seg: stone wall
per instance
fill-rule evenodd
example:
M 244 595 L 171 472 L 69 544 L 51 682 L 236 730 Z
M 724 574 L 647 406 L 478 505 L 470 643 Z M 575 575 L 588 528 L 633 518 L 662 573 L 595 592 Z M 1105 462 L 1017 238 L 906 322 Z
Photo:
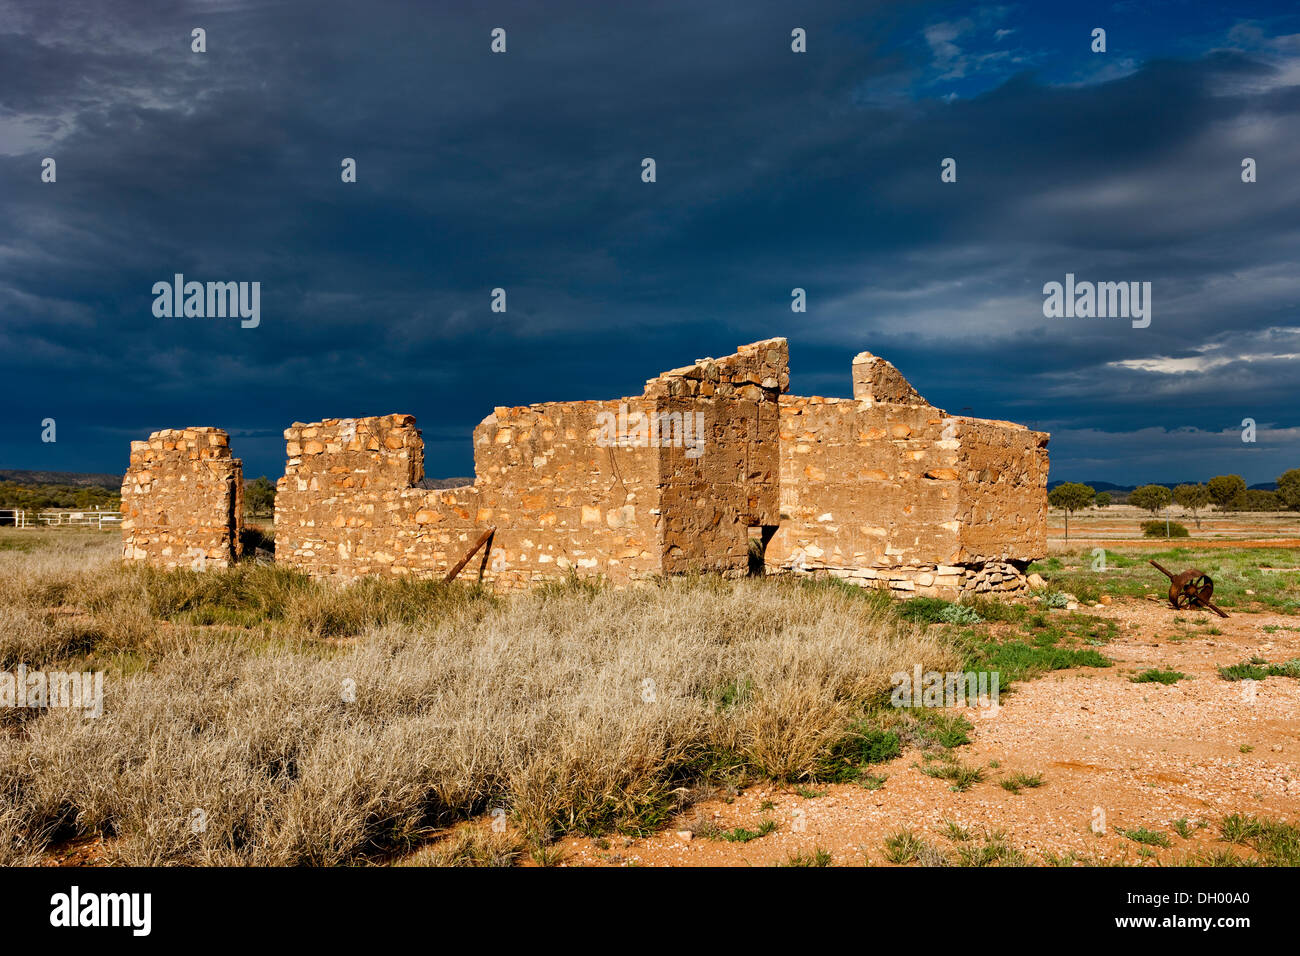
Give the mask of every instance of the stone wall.
M 1046 553 L 1047 436 L 1014 424 L 952 416 L 928 404 L 890 363 L 864 352 L 852 364 L 855 399 L 783 396 L 780 407 L 781 523 L 764 556 L 769 572 L 824 573 L 903 594 L 954 598 L 968 591 L 1013 590 L 1024 586 L 1023 566 Z
M 482 577 L 499 588 L 519 587 L 577 572 L 621 584 L 661 574 L 708 572 L 737 577 L 750 571 L 751 539 L 767 542 L 762 565 L 770 573 L 829 574 L 903 594 L 954 597 L 969 591 L 1018 589 L 1026 562 L 1045 553 L 1047 436 L 1010 423 L 951 416 L 926 402 L 891 363 L 865 352 L 853 360 L 853 399 L 789 396 L 788 345 L 782 338 L 741 346 L 735 354 L 668 371 L 648 381 L 641 395 L 606 401 L 554 402 L 496 409 L 474 429 L 474 484 L 440 491 L 423 488 L 423 439 L 410 414 L 293 424 L 285 433 L 286 465 L 276 499 L 276 561 L 320 577 L 347 579 L 378 573 L 440 578 L 490 529 L 495 529 Z M 195 546 L 219 563 L 237 556 L 242 475 L 220 430 L 187 428 L 135 443 L 124 493 L 126 552 L 131 559 L 177 564 Z M 479 557 L 462 574 L 479 574 Z
M 965 562 L 990 561 L 1021 561 L 1046 555 L 1048 457 L 1047 446 L 1049 435 L 1008 422 L 956 417 L 955 439 L 959 443 L 957 464 L 960 486 L 961 549 L 958 558 Z
M 497 409 L 474 430 L 476 480 L 473 488 L 459 489 L 459 500 L 472 504 L 476 528 L 497 527 L 487 577 L 502 586 L 519 586 L 573 572 L 602 575 L 617 583 L 659 572 L 657 466 L 659 449 L 619 440 L 617 434 L 602 435 L 601 420 L 647 421 L 657 408 L 653 402 L 633 398 L 616 401 L 556 403 Z
M 750 345 L 723 359 L 707 359 L 649 380 L 642 395 L 610 401 L 554 402 L 496 409 L 474 431 L 476 479 L 472 486 L 435 492 L 414 487 L 422 475 L 422 443 L 410 415 L 297 423 L 285 433 L 288 458 L 276 503 L 276 560 L 320 576 L 352 577 L 377 573 L 440 576 L 461 558 L 487 528 L 496 528 L 484 579 L 501 587 L 521 586 L 574 572 L 600 575 L 616 583 L 695 569 L 742 575 L 748 564 L 748 527 L 776 521 L 778 513 L 777 397 L 788 384 L 788 352 L 784 339 Z
M 227 432 L 211 427 L 160 430 L 151 434 L 148 440 L 131 442 L 130 462 L 122 486 L 124 559 L 130 562 L 146 562 L 166 568 L 185 567 L 228 566 L 242 556 L 243 480 L 241 460 L 232 458 Z
M 750 529 L 776 525 L 779 520 L 779 398 L 788 386 L 788 344 L 782 338 L 741 346 L 737 353 L 719 360 L 705 359 L 687 367 L 669 371 L 647 383 L 645 395 L 658 402 L 659 411 L 698 416 L 705 442 L 693 456 L 687 448 L 669 445 L 658 456 L 659 511 L 662 517 L 662 573 L 718 572 L 731 577 L 748 573 Z

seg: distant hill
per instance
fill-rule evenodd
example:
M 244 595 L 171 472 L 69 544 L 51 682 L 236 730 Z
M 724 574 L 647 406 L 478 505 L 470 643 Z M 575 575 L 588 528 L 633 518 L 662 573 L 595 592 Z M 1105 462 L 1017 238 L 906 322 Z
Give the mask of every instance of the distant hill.
M 92 473 L 9 469 L 0 469 L 0 481 L 6 481 L 24 485 L 57 485 L 79 487 L 102 487 L 116 492 L 120 490 L 122 483 L 122 476 L 108 473 Z
M 1082 481 L 1081 483 L 1092 487 L 1099 492 L 1105 491 L 1114 492 L 1127 492 L 1132 490 L 1137 486 L 1125 486 L 1103 481 Z M 1058 486 L 1075 480 L 1076 479 L 1057 479 L 1049 482 L 1047 487 L 1050 491 Z
M 455 477 L 453 478 L 438 479 L 426 478 L 419 483 L 420 488 L 432 490 L 437 490 L 460 487 L 474 484 L 474 478 L 470 477 Z

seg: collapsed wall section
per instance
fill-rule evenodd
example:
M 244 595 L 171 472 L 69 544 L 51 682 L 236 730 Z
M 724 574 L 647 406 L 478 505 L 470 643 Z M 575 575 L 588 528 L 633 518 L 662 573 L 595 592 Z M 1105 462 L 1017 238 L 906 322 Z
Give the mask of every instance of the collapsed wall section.
M 154 431 L 146 441 L 131 442 L 130 462 L 122 484 L 122 522 L 124 559 L 129 562 L 145 562 L 166 568 L 189 567 L 201 570 L 209 566 L 227 567 L 242 555 L 243 489 L 242 461 L 232 457 L 227 432 L 210 426 Z

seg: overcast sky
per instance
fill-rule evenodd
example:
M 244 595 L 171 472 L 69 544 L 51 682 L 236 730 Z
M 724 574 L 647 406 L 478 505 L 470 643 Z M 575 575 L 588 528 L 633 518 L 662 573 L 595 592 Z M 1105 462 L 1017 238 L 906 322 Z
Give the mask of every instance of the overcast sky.
M 205 2 L 0 0 L 0 467 L 122 472 L 130 442 L 160 428 L 196 424 L 226 427 L 250 477 L 283 472 L 283 428 L 293 422 L 409 411 L 421 422 L 429 476 L 472 475 L 471 430 L 494 406 L 639 394 L 646 377 L 763 337 L 789 338 L 793 394 L 851 395 L 849 360 L 864 348 L 891 359 L 930 401 L 948 411 L 1018 421 L 1051 432 L 1052 479 L 1139 482 L 1239 473 L 1254 484 L 1300 464 L 1300 13 L 1294 3 L 916 4 L 793 2 Z M 152 286 L 178 272 L 193 280 L 261 282 L 261 325 L 242 329 L 238 319 L 154 317 Z M 1043 284 L 1078 280 L 1151 282 L 1152 320 L 1044 317 Z M 341 182 L 342 158 L 357 159 L 358 182 Z M 807 290 L 807 313 L 790 311 L 792 288 Z M 957 160 L 957 183 L 940 182 L 943 158 Z M 1242 183 L 1242 158 L 1257 160 L 1258 182 Z M 807 30 L 807 53 L 791 52 L 793 28 Z M 507 52 L 489 50 L 494 27 L 506 29 Z M 642 183 L 642 158 L 655 158 L 657 182 Z M 43 158 L 56 159 L 57 182 L 41 182 Z M 57 420 L 57 442 L 40 441 L 44 418 Z M 206 53 L 191 52 L 193 28 L 206 29 Z M 508 312 L 490 310 L 495 287 L 506 289 Z M 1241 441 L 1243 418 L 1257 422 L 1256 443 Z M 1096 27 L 1106 29 L 1106 53 L 1091 52 Z

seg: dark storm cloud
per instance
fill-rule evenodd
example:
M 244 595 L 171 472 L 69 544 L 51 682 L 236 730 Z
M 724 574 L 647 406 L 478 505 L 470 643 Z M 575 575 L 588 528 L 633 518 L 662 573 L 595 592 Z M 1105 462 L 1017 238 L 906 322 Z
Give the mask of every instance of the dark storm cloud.
M 657 371 L 770 334 L 792 339 L 793 391 L 848 394 L 848 359 L 861 348 L 889 356 L 934 403 L 1053 430 L 1053 476 L 1122 481 L 1240 471 L 1256 482 L 1294 465 L 1300 181 L 1300 49 L 1272 22 L 1211 31 L 1200 49 L 1169 57 L 1064 60 L 1051 26 L 1031 28 L 1009 8 L 821 3 L 811 10 L 773 2 L 729 10 L 706 4 L 162 4 L 0 5 L 0 323 L 0 362 L 10 397 L 0 429 L 0 457 L 13 467 L 122 468 L 127 440 L 159 427 L 203 422 L 230 428 L 252 474 L 281 469 L 280 429 L 293 420 L 410 410 L 426 430 L 430 474 L 467 474 L 470 429 L 493 405 L 628 394 Z M 151 286 L 178 271 L 190 278 L 262 282 L 262 325 L 244 331 L 237 321 L 153 318 Z M 1082 279 L 1151 281 L 1155 312 L 1147 330 L 1122 320 L 1044 319 L 1042 285 L 1069 272 Z M 1256 447 L 1223 440 L 1244 415 L 1262 423 Z M 507 28 L 509 53 L 488 54 L 488 31 Z M 39 445 L 39 421 L 59 420 L 59 444 Z M 58 184 L 39 183 L 40 157 L 58 159 Z M 808 29 L 809 54 L 789 53 L 789 30 Z M 339 183 L 341 157 L 358 159 L 359 183 Z M 958 159 L 958 183 L 939 183 L 939 159 Z M 1258 158 L 1260 182 L 1240 182 L 1241 157 Z M 792 287 L 808 289 L 809 313 L 789 312 Z M 208 54 L 189 53 L 192 27 L 208 30 Z M 490 312 L 489 291 L 508 289 L 509 313 Z M 641 157 L 656 158 L 659 182 L 640 183 Z M 1151 475 L 1150 467 L 1177 461 L 1178 475 Z

